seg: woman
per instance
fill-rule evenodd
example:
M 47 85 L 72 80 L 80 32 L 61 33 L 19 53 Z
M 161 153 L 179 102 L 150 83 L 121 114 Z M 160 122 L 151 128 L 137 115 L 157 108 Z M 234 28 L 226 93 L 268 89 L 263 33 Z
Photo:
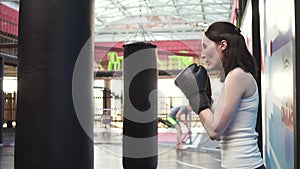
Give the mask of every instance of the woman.
M 215 100 L 212 106 L 211 106 L 208 98 L 212 97 L 209 95 L 210 86 L 206 87 L 205 79 L 209 79 L 204 68 L 202 70 L 200 65 L 198 69 L 191 66 L 193 73 L 184 72 L 176 79 L 175 83 L 179 84 L 190 85 L 191 74 L 194 74 L 197 84 L 200 97 L 199 101 L 194 101 L 196 97 L 193 92 L 188 91 L 189 87 L 185 88 L 179 86 L 188 98 L 193 109 L 199 116 L 199 118 L 211 139 L 216 140 L 220 140 L 221 152 L 221 162 L 222 168 L 237 169 L 247 168 L 248 169 L 265 169 L 257 143 L 257 138 L 258 134 L 255 130 L 259 99 L 257 83 L 256 84 L 257 70 L 255 59 L 249 52 L 246 46 L 244 37 L 240 34 L 240 30 L 230 23 L 226 22 L 215 22 L 208 27 L 203 36 L 202 45 L 202 53 L 201 57 L 204 61 L 208 70 L 217 70 L 220 74 L 220 78 L 223 84 L 219 98 Z M 195 108 L 195 105 L 200 105 L 201 109 Z
M 214 111 L 209 108 L 203 110 L 199 114 L 201 122 L 203 123 L 211 138 L 220 140 L 222 160 L 222 167 L 231 169 L 236 168 L 264 168 L 262 159 L 257 144 L 257 137 L 258 135 L 255 130 L 259 97 L 257 83 L 256 84 L 257 70 L 256 63 L 254 58 L 249 52 L 246 46 L 244 37 L 240 34 L 240 30 L 230 23 L 226 22 L 215 22 L 208 27 L 204 34 L 202 43 L 203 49 L 201 57 L 207 65 L 207 70 L 221 70 L 220 78 L 224 83 L 221 94 L 214 106 Z

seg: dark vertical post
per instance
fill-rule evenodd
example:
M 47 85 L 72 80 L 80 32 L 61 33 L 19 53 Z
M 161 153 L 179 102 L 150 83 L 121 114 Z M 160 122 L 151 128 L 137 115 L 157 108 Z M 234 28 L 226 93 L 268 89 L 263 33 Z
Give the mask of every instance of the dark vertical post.
M 58 0 L 54 1 L 44 0 L 31 0 L 29 1 L 20 1 L 20 9 L 18 49 L 18 62 L 17 123 L 15 143 L 15 169 L 35 169 L 39 168 L 48 169 L 60 168 L 67 169 L 91 169 L 94 167 L 93 160 L 93 123 L 92 116 L 93 112 L 92 99 L 93 63 L 93 14 L 94 4 L 93 0 L 76 1 L 72 0 Z
M 237 16 L 236 20 L 237 22 L 236 24 L 238 28 L 239 26 L 240 28 L 242 19 L 246 6 L 248 0 L 238 0 L 238 8 L 236 12 Z
M 262 145 L 263 141 L 262 136 L 263 138 L 262 127 L 262 117 L 261 92 L 261 52 L 260 33 L 260 29 L 259 10 L 259 4 L 258 0 L 252 0 L 252 39 L 253 45 L 252 43 L 253 49 L 253 56 L 256 58 L 258 69 L 259 67 L 258 72 L 257 82 L 259 93 L 260 93 L 259 98 L 259 103 L 257 116 L 257 120 L 256 131 L 257 131 L 259 135 L 258 140 L 258 146 L 261 153 L 263 153 L 263 149 Z
M 104 93 L 105 95 L 103 99 L 105 100 L 103 100 L 105 104 L 104 103 L 104 107 L 103 116 L 104 114 L 106 115 L 111 116 L 111 93 L 110 84 L 111 80 L 109 79 L 105 79 L 104 82 Z
M 4 69 L 4 61 L 3 57 L 0 57 L 0 143 L 3 143 L 3 125 L 4 108 L 4 98 L 3 85 Z
M 158 152 L 157 141 L 157 83 L 158 73 L 156 59 L 157 57 L 156 46 L 145 42 L 138 42 L 134 43 L 123 45 L 124 49 L 124 70 L 123 74 L 124 86 L 124 107 L 123 130 L 123 169 L 156 169 L 157 165 L 157 158 Z
M 173 108 L 173 99 L 174 98 L 170 97 L 170 108 Z
M 188 143 L 193 144 L 192 135 L 191 131 L 192 127 L 192 113 L 189 113 L 188 117 L 189 115 L 188 119 L 189 119 L 188 127 L 189 125 L 189 131 L 190 133 L 189 132 L 190 136 L 189 135 L 190 142 Z
M 300 91 L 298 90 L 300 81 L 300 48 L 298 47 L 300 43 L 300 2 L 296 0 L 295 1 L 295 8 L 294 6 L 295 14 L 295 47 L 294 45 L 295 51 L 295 55 L 294 53 L 295 59 L 295 77 L 294 86 L 296 87 L 295 94 L 295 102 L 294 123 L 294 149 L 294 168 L 299 168 L 300 166 L 299 158 L 300 146 L 300 124 L 299 126 L 300 120 L 300 114 L 299 116 L 300 110 L 300 106 L 299 102 L 300 98 Z
M 107 92 L 108 92 L 106 87 L 104 87 L 103 92 L 103 112 L 102 112 L 104 116 L 105 112 L 109 111 L 107 109 Z

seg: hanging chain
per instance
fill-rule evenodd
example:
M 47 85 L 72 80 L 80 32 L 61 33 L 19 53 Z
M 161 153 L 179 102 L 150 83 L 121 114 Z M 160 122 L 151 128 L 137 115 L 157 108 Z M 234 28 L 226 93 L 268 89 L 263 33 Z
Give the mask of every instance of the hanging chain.
M 136 40 L 139 34 L 140 35 L 141 35 L 145 43 L 147 41 L 146 38 L 147 37 L 148 37 L 150 41 L 152 38 L 155 42 L 155 38 L 150 36 L 145 30 L 143 24 L 142 6 L 142 3 L 140 3 L 139 8 L 139 18 L 138 29 L 136 33 L 130 37 L 129 38 L 127 41 L 130 41 L 131 38 L 133 38 L 133 41 L 137 41 Z

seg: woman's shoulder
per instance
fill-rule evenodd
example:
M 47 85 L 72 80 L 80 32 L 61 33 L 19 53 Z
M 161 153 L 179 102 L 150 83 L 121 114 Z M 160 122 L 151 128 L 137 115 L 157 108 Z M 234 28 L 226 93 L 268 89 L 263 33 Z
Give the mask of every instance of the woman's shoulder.
M 229 72 L 225 80 L 225 84 L 230 85 L 234 87 L 238 88 L 242 91 L 243 91 L 246 96 L 252 95 L 256 90 L 257 86 L 256 82 L 254 78 L 251 73 L 247 72 L 246 72 L 241 68 L 238 67 Z
M 238 67 L 236 68 L 235 68 L 228 73 L 225 79 L 226 82 L 226 79 L 232 80 L 236 80 L 240 81 L 241 80 L 245 80 L 245 78 L 249 78 L 251 74 L 247 72 L 245 72 L 242 68 Z
M 227 75 L 224 82 L 224 85 L 232 85 L 238 87 L 248 87 L 255 84 L 256 83 L 254 78 L 251 73 L 247 72 L 246 72 L 241 68 L 237 67 L 230 71 Z
M 246 72 L 240 67 L 237 67 L 235 68 L 228 73 L 228 75 L 233 74 L 241 74 L 248 73 Z

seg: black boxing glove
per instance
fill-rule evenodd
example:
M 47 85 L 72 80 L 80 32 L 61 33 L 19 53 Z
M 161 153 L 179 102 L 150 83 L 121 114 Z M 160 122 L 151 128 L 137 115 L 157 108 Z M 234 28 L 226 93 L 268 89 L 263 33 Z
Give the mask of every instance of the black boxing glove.
M 180 72 L 175 79 L 175 84 L 184 94 L 189 101 L 189 103 L 195 113 L 198 114 L 203 110 L 210 107 L 212 102 L 211 95 L 211 91 L 210 80 L 207 74 L 207 73 L 206 69 L 202 66 L 197 66 L 197 64 L 193 63 Z

